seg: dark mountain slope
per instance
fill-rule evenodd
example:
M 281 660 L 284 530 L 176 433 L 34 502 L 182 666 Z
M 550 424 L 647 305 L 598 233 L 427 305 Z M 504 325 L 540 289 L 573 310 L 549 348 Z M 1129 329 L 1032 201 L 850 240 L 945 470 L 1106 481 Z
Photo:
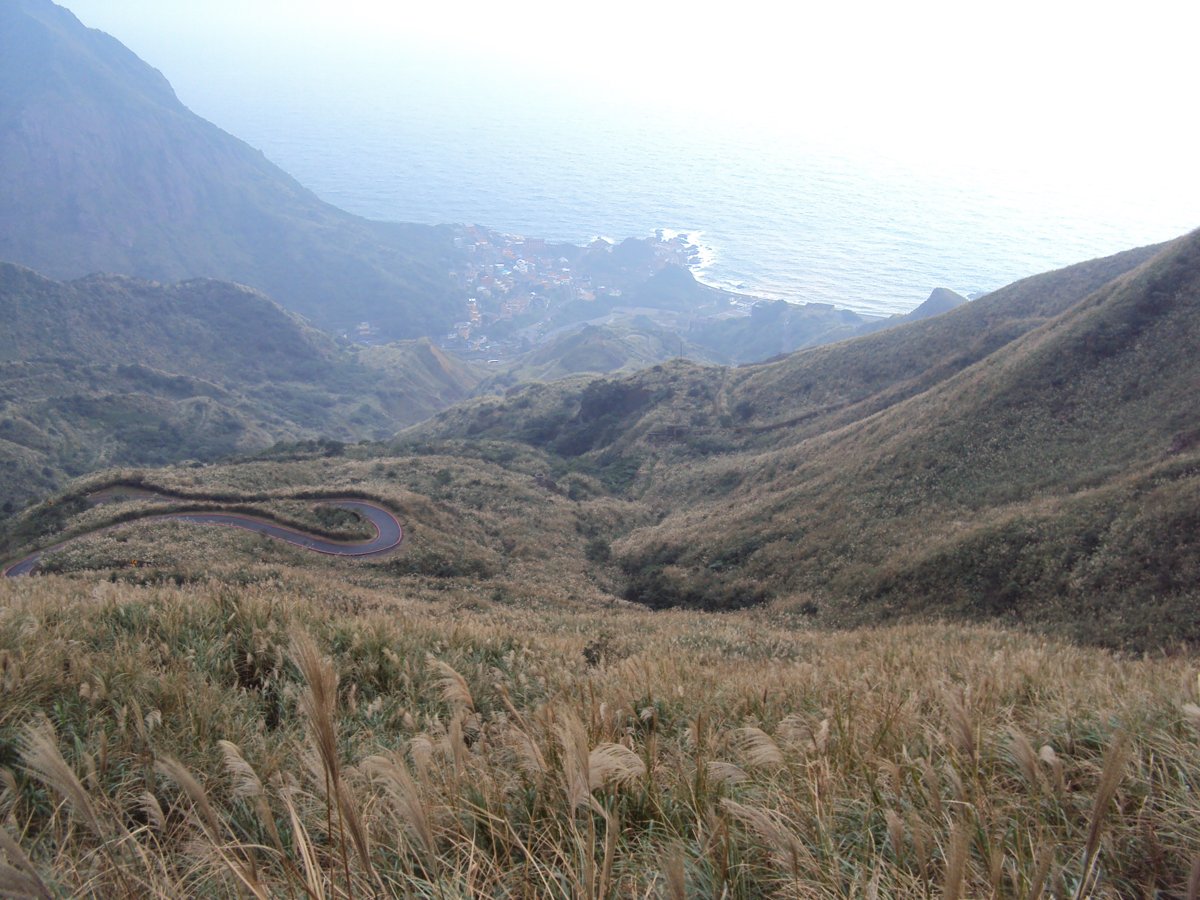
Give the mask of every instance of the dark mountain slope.
M 120 276 L 93 276 L 70 283 L 55 282 L 14 264 L 0 264 L 0 427 L 0 503 L 15 504 L 49 492 L 66 477 L 118 464 L 163 464 L 184 459 L 208 459 L 260 449 L 276 441 L 324 436 L 344 440 L 384 437 L 470 391 L 478 379 L 423 341 L 360 352 L 341 349 L 328 337 L 261 294 L 245 287 L 203 278 L 167 286 Z
M 68 11 L 45 0 L 8 0 L 0 6 L 0 255 L 56 277 L 76 277 L 98 271 L 124 273 L 164 281 L 203 276 L 243 282 L 267 292 L 286 306 L 329 328 L 368 319 L 393 336 L 434 333 L 450 320 L 447 274 L 453 252 L 450 235 L 437 228 L 370 223 L 325 204 L 251 148 L 190 112 L 178 101 L 166 80 L 110 36 L 83 27 Z
M 56 282 L 22 267 L 0 262 L 0 315 L 6 326 L 0 337 L 0 358 L 9 361 L 51 358 L 71 359 L 78 364 L 132 362 L 161 369 L 174 369 L 207 378 L 287 381 L 329 373 L 337 350 L 332 339 L 251 288 L 208 279 L 165 285 L 122 276 L 92 276 L 69 283 Z

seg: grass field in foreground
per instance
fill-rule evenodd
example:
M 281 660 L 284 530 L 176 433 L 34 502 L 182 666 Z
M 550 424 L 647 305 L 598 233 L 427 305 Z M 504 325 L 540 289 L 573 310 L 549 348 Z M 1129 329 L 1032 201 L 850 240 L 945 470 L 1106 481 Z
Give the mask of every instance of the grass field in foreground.
M 1195 657 L 1128 658 L 1002 630 L 932 625 L 835 633 L 796 631 L 766 609 L 719 615 L 578 603 L 536 609 L 479 598 L 465 584 L 402 596 L 387 588 L 348 585 L 327 571 L 251 564 L 185 586 L 114 583 L 95 575 L 22 579 L 0 585 L 0 816 L 3 820 L 2 890 L 28 895 L 546 897 L 1196 896 L 1200 873 L 1200 687 Z

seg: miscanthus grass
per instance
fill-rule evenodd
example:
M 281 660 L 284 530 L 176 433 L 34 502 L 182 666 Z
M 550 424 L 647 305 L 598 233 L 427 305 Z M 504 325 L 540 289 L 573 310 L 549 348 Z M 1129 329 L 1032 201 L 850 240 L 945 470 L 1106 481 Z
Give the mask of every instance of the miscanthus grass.
M 720 616 L 579 605 L 530 612 L 517 606 L 397 597 L 308 573 L 286 571 L 252 582 L 142 587 L 51 576 L 0 585 L 0 896 L 423 897 L 1058 897 L 1197 896 L 1200 884 L 1200 684 L 1194 657 L 1128 659 L 1008 631 L 930 625 L 838 633 L 798 632 L 764 612 Z

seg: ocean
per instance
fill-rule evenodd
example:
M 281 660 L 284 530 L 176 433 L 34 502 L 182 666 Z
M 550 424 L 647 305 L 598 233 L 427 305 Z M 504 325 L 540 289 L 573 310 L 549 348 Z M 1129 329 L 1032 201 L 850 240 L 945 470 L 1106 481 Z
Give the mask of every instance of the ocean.
M 262 78 L 248 82 L 244 74 L 175 80 L 184 103 L 257 148 L 325 200 L 368 218 L 409 222 L 482 224 L 505 232 L 579 243 L 600 236 L 615 240 L 666 231 L 686 233 L 700 249 L 699 280 L 758 296 L 834 304 L 867 314 L 887 315 L 912 310 L 938 286 L 972 296 L 1053 268 L 1178 236 L 1199 224 L 1143 198 L 1105 200 L 1103 185 L 1074 193 L 974 165 L 970 139 L 937 135 L 943 160 L 947 141 L 958 142 L 960 166 L 899 162 L 882 134 L 876 147 L 841 153 L 819 139 L 780 129 L 754 129 L 721 116 L 653 116 L 616 102 L 576 104 L 548 89 L 466 73 L 434 83 L 411 67 L 381 81 Z

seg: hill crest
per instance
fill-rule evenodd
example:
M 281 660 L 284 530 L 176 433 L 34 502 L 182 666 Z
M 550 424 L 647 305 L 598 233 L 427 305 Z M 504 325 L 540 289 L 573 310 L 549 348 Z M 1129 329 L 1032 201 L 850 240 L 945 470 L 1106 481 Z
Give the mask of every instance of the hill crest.
M 1200 546 L 1189 529 L 1191 498 L 1200 493 L 1200 418 L 1194 400 L 1200 381 L 1200 231 L 1171 242 L 1025 280 L 935 318 L 735 371 L 673 362 L 621 378 L 533 388 L 449 411 L 405 433 L 409 440 L 515 440 L 548 452 L 565 470 L 590 472 L 659 515 L 655 523 L 630 529 L 612 542 L 612 555 L 627 577 L 625 596 L 655 606 L 725 608 L 767 602 L 808 610 L 817 623 L 848 625 L 916 617 L 999 618 L 1096 642 L 1142 647 L 1156 646 L 1158 630 L 1171 621 L 1188 640 L 1200 640 L 1193 575 L 1200 572 Z M 1158 535 L 1155 550 L 1132 534 Z

